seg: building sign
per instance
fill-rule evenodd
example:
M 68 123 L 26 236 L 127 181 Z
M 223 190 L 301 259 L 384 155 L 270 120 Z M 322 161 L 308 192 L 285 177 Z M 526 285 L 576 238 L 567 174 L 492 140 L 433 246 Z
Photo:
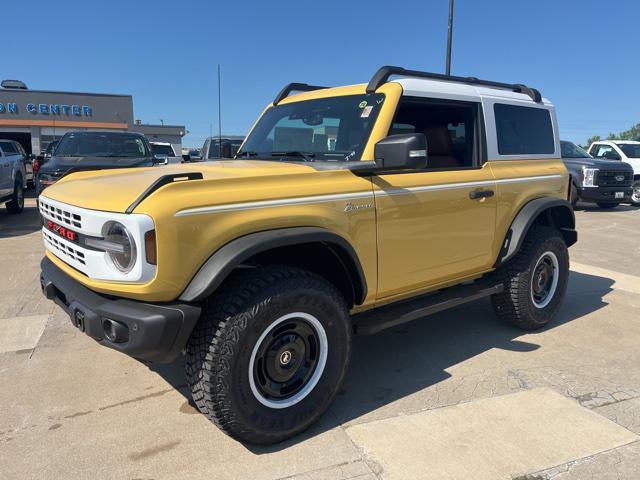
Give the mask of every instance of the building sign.
M 133 124 L 133 110 L 132 97 L 128 95 L 100 94 L 6 89 L 0 88 L 0 125 L 29 126 L 31 121 L 35 126 L 57 123 L 72 124 L 78 126 L 85 124 L 95 127 L 104 124 L 111 124 L 120 126 Z
M 22 106 L 15 102 L 8 102 L 6 103 L 0 103 L 0 114 L 12 114 L 19 115 L 24 111 L 34 115 L 61 116 L 75 116 L 92 117 L 92 108 L 88 105 L 39 103 L 28 103 Z

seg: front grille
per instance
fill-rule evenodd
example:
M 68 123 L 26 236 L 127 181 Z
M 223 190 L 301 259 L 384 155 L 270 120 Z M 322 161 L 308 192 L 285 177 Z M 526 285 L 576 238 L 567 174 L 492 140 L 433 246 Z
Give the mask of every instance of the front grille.
M 40 196 L 39 202 L 40 210 L 42 214 L 51 218 L 56 219 L 59 223 L 64 224 L 81 229 L 82 227 L 82 220 L 81 216 L 63 209 L 55 207 L 45 201 Z
M 65 257 L 69 258 L 78 262 L 83 265 L 85 265 L 85 257 L 84 253 L 66 244 L 59 240 L 49 233 L 43 230 L 44 239 L 47 244 L 51 250 L 56 251 L 60 253 Z
M 633 182 L 633 173 L 628 171 L 620 171 L 604 170 L 600 170 L 597 174 L 596 183 L 600 186 L 630 186 Z M 624 177 L 620 180 L 615 177 Z

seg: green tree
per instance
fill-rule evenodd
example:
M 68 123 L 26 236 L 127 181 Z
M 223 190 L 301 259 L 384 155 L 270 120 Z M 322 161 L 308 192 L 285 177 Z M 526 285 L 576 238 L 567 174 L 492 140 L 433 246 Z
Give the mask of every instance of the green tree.
M 582 148 L 587 148 L 594 142 L 600 141 L 601 139 L 601 138 L 598 134 L 587 139 L 585 146 Z
M 628 130 L 624 131 L 619 134 L 619 138 L 622 140 L 639 140 L 640 138 L 640 122 L 632 127 Z

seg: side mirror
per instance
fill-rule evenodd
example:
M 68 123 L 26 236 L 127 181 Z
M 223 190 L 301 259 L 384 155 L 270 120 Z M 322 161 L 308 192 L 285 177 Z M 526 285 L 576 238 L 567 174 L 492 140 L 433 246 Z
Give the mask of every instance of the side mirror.
M 620 158 L 618 154 L 612 150 L 611 150 L 604 152 L 603 158 L 610 160 L 620 160 Z
M 156 165 L 167 165 L 168 163 L 168 155 L 154 154 L 153 157 L 153 164 Z
M 375 163 L 377 168 L 387 170 L 410 169 L 421 169 L 427 167 L 427 143 L 425 135 L 421 133 L 416 133 L 412 134 L 402 134 L 389 136 L 376 143 L 374 150 Z

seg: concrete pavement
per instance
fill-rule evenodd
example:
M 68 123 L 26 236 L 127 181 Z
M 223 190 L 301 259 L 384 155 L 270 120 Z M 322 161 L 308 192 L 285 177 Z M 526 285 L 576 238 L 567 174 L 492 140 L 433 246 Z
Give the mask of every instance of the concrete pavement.
M 484 478 L 557 479 L 610 478 L 637 479 L 640 471 L 640 318 L 640 278 L 636 272 L 640 251 L 636 238 L 640 228 L 640 209 L 625 207 L 608 212 L 591 209 L 576 211 L 581 241 L 570 250 L 573 264 L 569 294 L 556 322 L 539 332 L 526 333 L 498 323 L 485 300 L 369 337 L 356 337 L 351 367 L 344 387 L 333 407 L 310 432 L 269 449 L 244 446 L 225 436 L 193 408 L 187 395 L 181 361 L 169 366 L 149 366 L 100 346 L 72 327 L 67 317 L 40 294 L 37 275 L 42 249 L 34 200 L 27 211 L 16 217 L 0 212 L 0 260 L 6 271 L 0 278 L 0 473 L 1 479 L 48 478 L 254 478 L 263 479 Z

